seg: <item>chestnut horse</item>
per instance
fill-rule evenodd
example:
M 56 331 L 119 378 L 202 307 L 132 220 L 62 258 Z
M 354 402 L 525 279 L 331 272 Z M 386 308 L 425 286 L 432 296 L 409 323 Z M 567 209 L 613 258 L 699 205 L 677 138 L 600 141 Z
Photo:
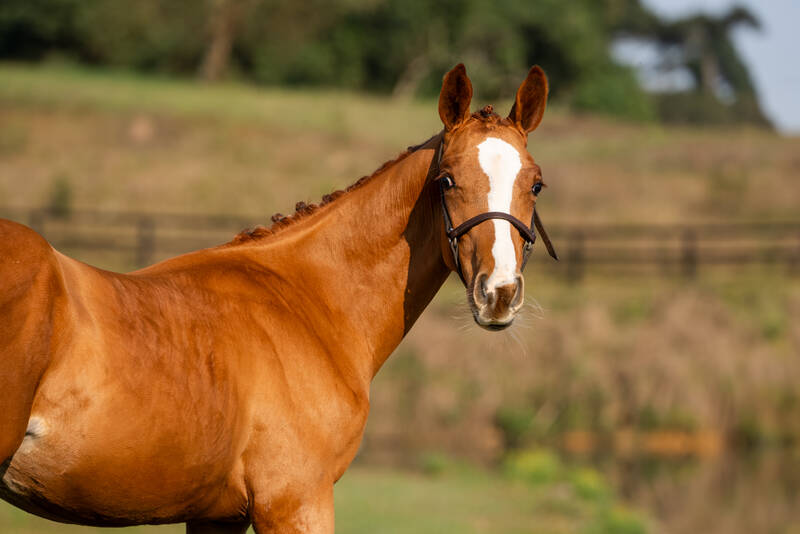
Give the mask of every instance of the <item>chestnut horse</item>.
M 497 330 L 510 325 L 524 301 L 521 268 L 534 236 L 529 224 L 541 186 L 541 171 L 527 151 L 527 134 L 538 126 L 546 106 L 547 80 L 539 67 L 533 67 L 519 89 L 509 117 L 501 118 L 488 106 L 476 114 L 469 111 L 472 87 L 462 64 L 445 75 L 438 105 L 444 130 L 344 191 L 327 196 L 319 206 L 301 206 L 293 217 L 278 218 L 272 228 L 242 233 L 228 244 L 179 256 L 127 275 L 99 270 L 60 254 L 30 228 L 0 220 L 0 497 L 26 511 L 61 522 L 105 526 L 186 522 L 188 533 L 242 533 L 252 524 L 257 533 L 334 532 L 333 487 L 356 454 L 367 419 L 370 381 L 454 269 L 466 282 L 468 300 L 478 325 Z

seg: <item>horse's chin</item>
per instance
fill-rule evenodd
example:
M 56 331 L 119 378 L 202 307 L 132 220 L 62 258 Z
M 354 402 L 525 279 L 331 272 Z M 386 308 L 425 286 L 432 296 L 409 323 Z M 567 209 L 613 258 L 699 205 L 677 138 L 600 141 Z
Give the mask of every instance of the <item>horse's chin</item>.
M 505 330 L 513 324 L 515 317 L 513 315 L 509 318 L 504 320 L 486 319 L 482 318 L 478 312 L 473 312 L 473 319 L 477 325 L 486 330 L 495 332 Z

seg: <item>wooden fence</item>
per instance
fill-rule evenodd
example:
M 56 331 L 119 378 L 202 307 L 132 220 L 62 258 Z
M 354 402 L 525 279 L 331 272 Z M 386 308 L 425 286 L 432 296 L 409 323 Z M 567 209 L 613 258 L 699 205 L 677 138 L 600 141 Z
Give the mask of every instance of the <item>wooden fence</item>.
M 632 224 L 549 224 L 548 229 L 561 258 L 559 263 L 550 262 L 542 246 L 537 244 L 532 260 L 538 267 L 560 272 L 570 280 L 577 281 L 590 272 L 626 275 L 630 273 L 652 271 L 691 278 L 701 269 L 713 266 L 740 267 L 750 265 L 769 265 L 781 268 L 793 275 L 800 275 L 800 222 L 737 222 L 722 223 Z M 266 218 L 221 215 L 115 212 L 95 210 L 81 210 L 59 215 L 40 209 L 0 208 L 0 216 L 29 225 L 47 238 L 55 247 L 79 258 L 121 268 L 137 268 L 177 254 L 226 242 L 243 228 L 266 222 Z

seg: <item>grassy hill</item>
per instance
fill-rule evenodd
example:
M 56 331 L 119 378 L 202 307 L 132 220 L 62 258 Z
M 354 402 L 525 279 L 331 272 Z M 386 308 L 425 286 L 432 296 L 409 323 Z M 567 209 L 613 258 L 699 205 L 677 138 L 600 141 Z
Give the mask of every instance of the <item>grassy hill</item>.
M 426 139 L 441 128 L 435 101 L 397 101 L 351 93 L 254 88 L 240 85 L 203 86 L 191 82 L 59 68 L 34 68 L 0 64 L 0 204 L 33 205 L 45 201 L 54 181 L 66 181 L 73 187 L 75 206 L 244 214 L 265 217 L 276 211 L 289 211 L 298 200 L 316 200 L 330 190 L 348 185 L 411 145 Z M 796 214 L 796 176 L 800 166 L 798 140 L 755 129 L 703 130 L 620 123 L 591 117 L 575 117 L 550 109 L 540 129 L 530 136 L 529 149 L 542 167 L 549 187 L 540 208 L 552 219 L 567 221 L 597 220 L 667 222 L 726 218 L 787 218 Z M 509 108 L 508 103 L 494 102 L 500 112 Z
M 569 284 L 555 266 L 545 270 L 535 261 L 526 272 L 527 311 L 510 331 L 497 335 L 472 327 L 460 284 L 452 278 L 378 376 L 372 388 L 372 410 L 360 459 L 365 465 L 417 465 L 434 452 L 496 466 L 511 448 L 546 445 L 580 455 L 716 457 L 731 448 L 784 448 L 800 442 L 800 391 L 800 281 L 795 271 L 778 268 L 702 272 L 695 280 L 653 275 L 590 274 L 580 285 Z M 0 206 L 37 206 L 67 195 L 74 207 L 177 212 L 242 214 L 261 224 L 274 212 L 290 213 L 296 201 L 316 201 L 324 194 L 347 185 L 440 129 L 435 101 L 398 101 L 340 92 L 267 90 L 238 85 L 202 86 L 190 82 L 61 68 L 0 65 Z M 548 188 L 538 204 L 547 222 L 680 222 L 796 219 L 800 185 L 800 140 L 755 129 L 694 129 L 623 123 L 549 109 L 541 128 L 530 136 L 529 149 L 543 169 Z M 659 518 L 668 532 L 715 532 L 692 518 L 719 515 L 711 500 L 720 485 L 710 477 L 694 479 L 691 493 L 682 485 L 650 492 L 636 501 L 656 511 L 682 510 Z M 480 489 L 458 479 L 431 480 L 398 474 L 361 471 L 344 478 L 341 491 L 353 503 L 369 496 L 369 487 L 397 484 L 399 494 L 443 490 L 480 514 Z M 489 531 L 495 516 L 467 520 L 435 500 L 427 514 L 435 531 Z M 749 531 L 765 531 L 786 520 L 781 514 L 753 514 L 739 506 L 724 525 L 748 525 Z M 509 488 L 492 495 L 516 509 L 499 508 L 498 519 L 527 517 L 529 494 Z M 343 532 L 361 532 L 359 513 L 342 503 Z M 764 510 L 778 503 L 792 509 L 789 497 L 772 494 Z M 773 485 L 745 485 L 747 500 Z M 418 504 L 398 497 L 398 510 L 413 510 Z M 562 532 L 581 531 L 583 523 L 567 523 Z M 585 526 L 589 531 L 600 522 L 590 512 Z M 389 518 L 408 513 L 375 507 Z M 623 478 L 611 468 L 611 479 Z

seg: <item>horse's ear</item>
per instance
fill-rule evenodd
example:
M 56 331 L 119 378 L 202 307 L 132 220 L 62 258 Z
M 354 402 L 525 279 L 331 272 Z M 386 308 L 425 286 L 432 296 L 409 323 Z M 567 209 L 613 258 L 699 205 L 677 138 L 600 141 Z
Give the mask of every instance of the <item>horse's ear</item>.
M 548 81 L 542 69 L 537 65 L 531 68 L 527 76 L 518 89 L 515 100 L 508 117 L 525 135 L 537 128 L 542 119 L 545 110 L 548 92 Z
M 450 71 L 445 75 L 440 95 L 438 108 L 440 117 L 445 127 L 446 131 L 450 131 L 464 122 L 469 116 L 470 104 L 473 92 L 471 83 L 466 73 L 466 70 L 463 64 L 458 64 Z

